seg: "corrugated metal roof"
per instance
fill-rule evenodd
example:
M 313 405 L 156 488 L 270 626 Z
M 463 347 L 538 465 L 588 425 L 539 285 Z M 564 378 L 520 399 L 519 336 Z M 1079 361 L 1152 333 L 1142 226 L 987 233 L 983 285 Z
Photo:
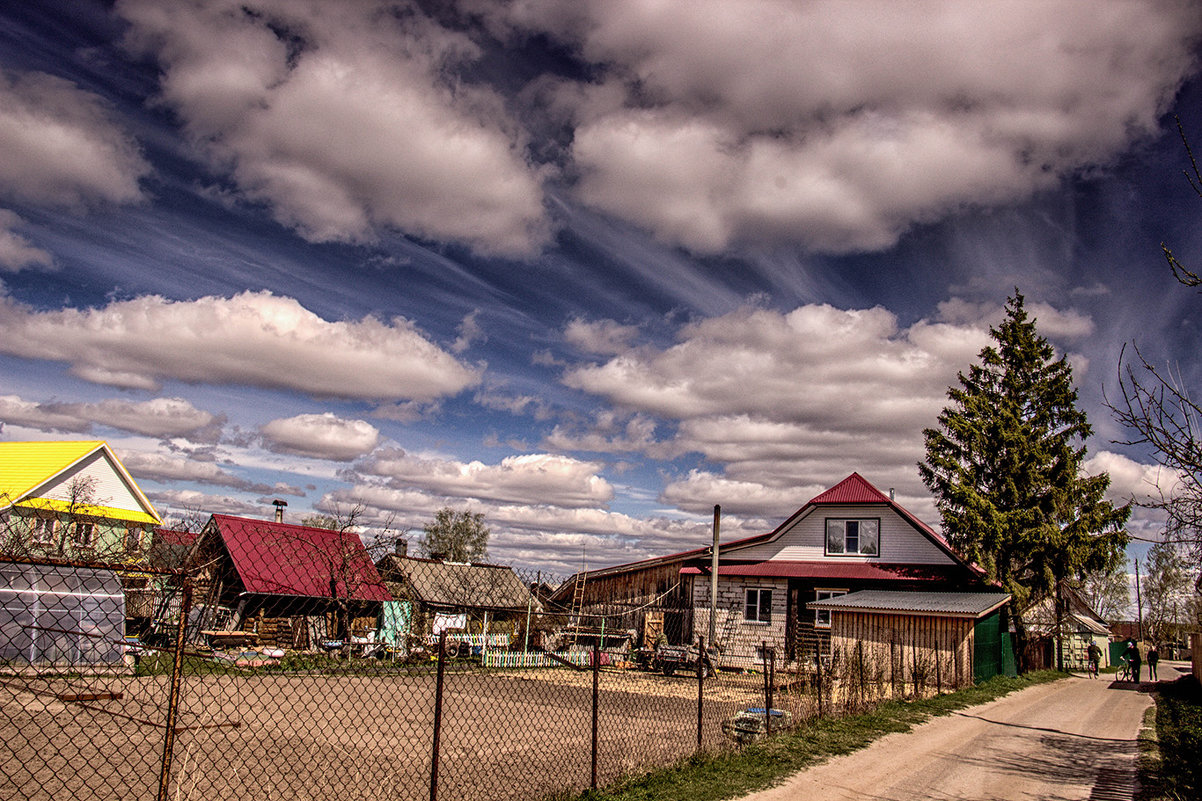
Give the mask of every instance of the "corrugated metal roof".
M 528 588 L 509 566 L 447 562 L 389 554 L 378 562 L 379 571 L 391 580 L 403 577 L 418 600 L 428 605 L 513 611 L 524 611 L 534 601 Z
M 854 472 L 842 481 L 811 499 L 810 504 L 837 504 L 890 503 L 890 499 L 865 479 L 858 472 Z
M 742 564 L 722 564 L 719 568 L 719 577 L 759 577 L 874 580 L 872 579 L 947 581 L 965 578 L 966 569 L 959 565 L 936 565 L 866 562 L 845 562 L 829 559 L 822 561 L 802 561 L 772 560 Z M 681 575 L 710 575 L 708 567 L 686 567 L 681 570 Z
M 160 524 L 162 520 L 153 506 L 106 443 L 102 441 L 27 441 L 0 443 L 0 508 L 14 505 L 71 512 L 116 520 L 141 523 Z M 60 498 L 41 497 L 39 490 L 45 490 L 53 480 L 97 451 L 101 451 L 104 460 L 112 472 L 104 475 L 118 481 L 123 491 L 128 490 L 129 497 L 121 500 L 138 504 L 140 508 L 134 509 L 102 503 L 72 506 Z
M 232 559 L 246 591 L 255 594 L 331 598 L 331 580 L 339 597 L 370 601 L 392 600 L 358 535 L 353 533 L 223 515 L 213 515 L 211 520 Z
M 81 459 L 104 445 L 103 441 L 26 441 L 26 442 L 0 442 L 0 495 L 5 501 L 4 506 L 13 504 Z
M 981 593 L 965 592 L 915 592 L 880 590 L 864 590 L 825 600 L 806 602 L 809 608 L 836 611 L 848 611 L 878 613 L 906 613 L 942 616 L 979 618 L 1006 603 L 1011 598 L 1007 593 L 985 592 Z

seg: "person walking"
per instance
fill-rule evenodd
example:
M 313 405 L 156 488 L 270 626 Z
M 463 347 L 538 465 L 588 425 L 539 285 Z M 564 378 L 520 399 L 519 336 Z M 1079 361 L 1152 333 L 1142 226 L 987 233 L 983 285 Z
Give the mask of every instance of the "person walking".
M 1152 644 L 1149 649 L 1146 656 L 1149 670 L 1150 679 L 1154 681 L 1158 681 L 1157 670 L 1157 666 L 1159 658 L 1158 650 L 1156 645 Z
M 1102 653 L 1098 645 L 1094 642 L 1090 642 L 1087 650 L 1088 668 L 1087 672 L 1092 679 L 1097 679 L 1099 672 L 1100 660 Z

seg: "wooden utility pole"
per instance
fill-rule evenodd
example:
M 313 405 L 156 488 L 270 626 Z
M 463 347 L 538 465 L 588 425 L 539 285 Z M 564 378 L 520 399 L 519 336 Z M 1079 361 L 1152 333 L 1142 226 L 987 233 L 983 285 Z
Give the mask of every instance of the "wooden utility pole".
M 720 519 L 720 505 L 715 504 L 713 516 L 713 539 L 712 546 L 710 592 L 711 596 L 710 603 L 709 638 L 711 645 L 717 645 L 717 604 L 719 557 Z
M 1137 600 L 1137 618 L 1138 622 L 1137 637 L 1137 642 L 1143 640 L 1143 627 L 1142 608 L 1140 583 L 1139 560 L 1135 559 L 1136 594 Z

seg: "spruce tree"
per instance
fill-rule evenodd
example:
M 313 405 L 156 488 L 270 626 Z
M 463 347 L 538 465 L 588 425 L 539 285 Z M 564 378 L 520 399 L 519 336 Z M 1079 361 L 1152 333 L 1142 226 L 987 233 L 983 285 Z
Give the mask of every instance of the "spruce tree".
M 1128 538 L 1123 528 L 1130 513 L 1129 506 L 1116 507 L 1104 498 L 1109 475 L 1085 476 L 1082 471 L 1090 429 L 1086 414 L 1078 408 L 1071 367 L 1036 330 L 1035 321 L 1026 315 L 1023 296 L 1017 291 L 1007 301 L 1005 321 L 989 331 L 995 344 L 983 348 L 976 363 L 947 392 L 951 402 L 938 417 L 938 427 L 925 430 L 926 462 L 918 464 L 922 480 L 935 496 L 946 538 L 963 556 L 980 565 L 991 579 L 1011 594 L 1020 669 L 1025 669 L 1027 637 L 1022 611 L 1055 592 L 1062 581 L 1111 566 L 1121 558 Z

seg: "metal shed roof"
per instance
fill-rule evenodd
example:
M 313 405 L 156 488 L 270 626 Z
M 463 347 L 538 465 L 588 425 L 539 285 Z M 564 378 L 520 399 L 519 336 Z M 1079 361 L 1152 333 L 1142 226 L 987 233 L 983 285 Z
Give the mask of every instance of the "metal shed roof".
M 967 592 L 915 592 L 880 590 L 864 590 L 824 600 L 807 602 L 810 609 L 888 614 L 900 613 L 932 616 L 980 618 L 1005 604 L 1010 598 L 1009 594 L 992 592 L 981 593 Z

